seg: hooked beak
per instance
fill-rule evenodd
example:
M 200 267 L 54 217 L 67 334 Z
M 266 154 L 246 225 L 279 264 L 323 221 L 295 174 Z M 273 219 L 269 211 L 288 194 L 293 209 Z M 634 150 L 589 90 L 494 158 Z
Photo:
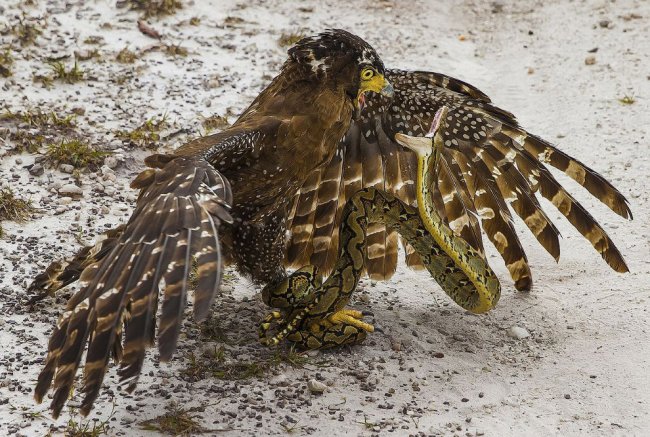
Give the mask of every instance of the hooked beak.
M 358 120 L 362 111 L 366 104 L 365 93 L 370 91 L 381 94 L 386 97 L 391 98 L 394 94 L 394 89 L 391 83 L 381 74 L 376 74 L 372 79 L 362 83 L 357 96 L 357 100 L 353 117 L 354 120 Z
M 385 79 L 384 80 L 384 86 L 381 88 L 380 93 L 382 95 L 389 98 L 393 97 L 394 93 L 394 89 L 391 83 Z

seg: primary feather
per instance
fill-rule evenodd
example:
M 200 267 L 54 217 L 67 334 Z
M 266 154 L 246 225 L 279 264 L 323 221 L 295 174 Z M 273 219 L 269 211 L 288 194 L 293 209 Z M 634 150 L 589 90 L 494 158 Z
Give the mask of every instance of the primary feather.
M 393 141 L 396 133 L 423 136 L 428 130 L 437 109 L 444 105 L 449 108 L 443 136 L 444 145 L 436 189 L 432 191 L 433 201 L 445 222 L 477 249 L 483 248 L 479 225 L 501 255 L 518 289 L 529 289 L 532 285 L 532 276 L 525 252 L 516 233 L 510 208 L 520 217 L 542 246 L 557 260 L 560 255 L 559 232 L 539 203 L 537 193 L 547 198 L 594 247 L 615 271 L 627 272 L 627 266 L 620 252 L 607 234 L 586 209 L 561 186 L 546 167 L 546 163 L 564 172 L 622 217 L 631 219 L 632 215 L 626 198 L 603 177 L 578 160 L 569 156 L 546 141 L 522 129 L 512 114 L 493 105 L 487 95 L 467 83 L 439 73 L 416 71 L 387 70 L 386 74 L 396 90 L 393 100 L 375 94 L 366 99 L 367 105 L 339 145 L 344 169 L 339 182 L 342 187 L 355 187 L 351 190 L 340 189 L 339 212 L 348 197 L 358 189 L 375 186 L 385 189 L 413 206 L 416 201 L 413 189 L 415 170 L 413 155 Z M 388 278 L 395 272 L 396 262 L 393 245 L 395 233 L 378 228 L 372 236 L 372 249 L 368 249 L 366 270 L 371 277 Z M 320 259 L 333 260 L 331 255 L 313 258 L 313 243 L 307 234 L 293 233 L 288 248 L 300 244 L 300 251 L 288 251 L 287 264 L 296 267 L 312 262 L 327 274 L 333 265 Z M 303 227 L 310 225 L 310 217 L 322 224 L 326 220 L 337 220 L 339 213 L 322 216 L 298 197 L 296 210 L 302 212 L 298 224 Z M 329 247 L 330 253 L 337 251 L 336 236 L 334 232 L 328 243 L 322 238 L 318 246 Z M 419 268 L 417 257 L 406 245 L 407 264 Z M 313 204 L 319 204 L 319 199 L 309 198 Z

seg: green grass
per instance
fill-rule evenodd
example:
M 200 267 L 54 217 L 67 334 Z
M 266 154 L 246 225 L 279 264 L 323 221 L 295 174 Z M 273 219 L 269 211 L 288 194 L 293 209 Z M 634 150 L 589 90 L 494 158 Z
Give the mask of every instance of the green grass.
M 216 348 L 213 353 L 198 356 L 191 351 L 186 357 L 188 363 L 182 374 L 194 381 L 210 378 L 214 378 L 226 380 L 243 380 L 262 377 L 271 370 L 285 364 L 295 368 L 302 368 L 311 360 L 307 355 L 292 348 L 285 350 L 277 349 L 271 354 L 259 357 L 252 361 L 237 361 L 229 359 L 227 350 L 223 346 Z
M 84 71 L 79 68 L 77 60 L 75 60 L 74 65 L 70 69 L 66 69 L 66 65 L 61 62 L 51 62 L 50 65 L 53 75 L 51 80 L 58 80 L 67 83 L 72 84 L 80 81 L 84 79 Z
M 145 121 L 143 124 L 136 128 L 128 131 L 126 130 L 122 130 L 114 132 L 117 138 L 132 146 L 149 148 L 153 149 L 157 148 L 160 137 L 160 132 L 168 126 L 167 115 L 165 114 L 159 119 L 153 117 Z
M 0 51 L 0 76 L 1 76 L 6 78 L 12 76 L 13 72 L 12 71 L 13 62 L 14 62 L 12 55 L 11 47 L 6 47 L 4 50 Z
M 301 32 L 291 32 L 287 33 L 282 33 L 278 41 L 279 45 L 282 47 L 287 47 L 293 45 L 305 37 L 305 34 Z
M 195 419 L 190 410 L 179 407 L 175 402 L 168 406 L 166 413 L 155 418 L 141 422 L 140 425 L 141 429 L 149 431 L 157 431 L 166 434 L 176 436 L 180 436 L 201 434 L 209 431 L 201 426 Z
M 0 115 L 0 120 L 16 121 L 28 125 L 28 127 L 39 128 L 54 128 L 63 130 L 70 129 L 75 127 L 75 114 L 64 115 L 58 114 L 54 111 L 44 112 L 40 109 L 29 110 L 14 112 L 8 110 Z
M 12 26 L 11 31 L 17 38 L 21 46 L 27 46 L 33 44 L 36 40 L 42 33 L 41 28 L 37 25 L 29 22 L 24 12 L 22 16 L 18 18 L 18 23 Z
M 627 105 L 631 105 L 635 103 L 636 101 L 635 97 L 632 95 L 624 95 L 623 97 L 618 99 L 618 101 L 622 104 Z
M 10 151 L 20 153 L 26 152 L 33 153 L 38 152 L 47 142 L 47 137 L 53 137 L 61 135 L 68 135 L 72 133 L 76 127 L 74 114 L 61 114 L 54 111 L 44 112 L 39 109 L 28 109 L 15 112 L 8 110 L 0 114 L 0 124 L 5 123 L 16 125 L 26 125 L 29 129 L 14 129 L 8 133 L 10 140 L 15 143 L 15 147 Z
M 128 0 L 128 4 L 131 10 L 141 11 L 145 18 L 175 14 L 180 9 L 182 9 L 182 2 L 178 0 Z
M 75 59 L 79 61 L 87 61 L 93 59 L 101 59 L 101 54 L 99 50 L 100 49 L 94 48 L 91 50 L 75 51 Z
M 16 131 L 16 132 L 9 134 L 11 141 L 15 143 L 15 147 L 9 151 L 15 153 L 22 153 L 26 152 L 31 153 L 36 153 L 43 147 L 46 142 L 46 138 L 40 134 L 33 134 L 27 131 L 21 130 Z
M 125 47 L 117 54 L 115 59 L 120 63 L 125 64 L 130 64 L 134 63 L 137 58 L 137 55 L 132 51 Z
M 104 421 L 92 420 L 81 420 L 77 421 L 74 416 L 74 411 L 71 407 L 70 411 L 72 416 L 67 423 L 63 435 L 66 437 L 98 437 L 109 434 L 108 432 L 110 428 L 109 421 L 113 418 L 115 410 L 115 406 L 114 404 L 110 414 Z
M 96 169 L 102 164 L 105 157 L 109 155 L 109 152 L 97 150 L 83 141 L 75 139 L 63 139 L 56 143 L 48 144 L 46 154 L 50 163 L 55 165 L 64 164 L 69 164 L 79 169 L 85 168 Z
M 179 44 L 175 45 L 166 45 L 165 48 L 165 53 L 170 56 L 173 57 L 186 57 L 189 53 L 187 49 L 183 47 Z
M 16 196 L 12 189 L 9 187 L 4 187 L 0 189 L 0 221 L 12 221 L 23 222 L 29 218 L 30 214 L 36 211 L 31 202 L 31 201 L 22 199 Z
M 229 126 L 228 122 L 227 117 L 219 115 L 215 115 L 205 118 L 202 122 L 202 126 L 209 132 L 216 129 L 222 129 Z
M 95 35 L 85 38 L 83 42 L 86 44 L 93 45 L 97 45 L 103 43 L 104 39 L 102 36 L 98 36 Z

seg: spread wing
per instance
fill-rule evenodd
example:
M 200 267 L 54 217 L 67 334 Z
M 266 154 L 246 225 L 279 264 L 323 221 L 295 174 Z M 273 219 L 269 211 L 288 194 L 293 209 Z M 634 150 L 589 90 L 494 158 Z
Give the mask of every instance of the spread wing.
M 128 385 L 127 391 L 134 388 L 143 364 L 145 348 L 154 344 L 159 285 L 164 283 L 164 298 L 158 332 L 158 343 L 161 360 L 168 360 L 174 352 L 186 301 L 187 284 L 193 256 L 198 266 L 198 283 L 194 298 L 194 314 L 197 319 L 204 319 L 219 288 L 222 267 L 218 234 L 220 222 L 231 220 L 228 211 L 232 196 L 229 183 L 204 159 L 183 157 L 163 157 L 157 155 L 159 170 L 144 170 L 131 185 L 142 189 L 133 215 L 108 246 L 111 250 L 99 261 L 85 267 L 80 276 L 81 289 L 68 301 L 66 310 L 59 319 L 50 338 L 46 360 L 35 390 L 35 399 L 40 402 L 51 387 L 55 390 L 51 406 L 54 417 L 58 416 L 68 398 L 84 349 L 88 348 L 84 367 L 82 413 L 87 415 L 99 392 L 111 353 L 120 364 L 119 378 Z
M 294 268 L 314 263 L 325 272 L 331 271 L 338 249 L 338 226 L 343 203 L 358 189 L 372 186 L 394 193 L 407 203 L 415 204 L 416 157 L 393 141 L 395 133 L 425 135 L 437 110 L 442 104 L 449 108 L 442 159 L 437 170 L 438 180 L 432 192 L 433 200 L 441 216 L 450 227 L 478 250 L 482 250 L 482 230 L 501 255 L 518 289 L 530 289 L 532 277 L 524 249 L 517 235 L 513 220 L 512 211 L 520 217 L 542 246 L 557 260 L 560 255 L 559 232 L 539 204 L 537 194 L 549 200 L 594 247 L 615 271 L 624 272 L 628 270 L 623 257 L 607 234 L 586 209 L 555 179 L 546 164 L 564 172 L 619 215 L 631 219 L 632 215 L 625 197 L 602 176 L 546 141 L 522 129 L 512 114 L 493 105 L 488 97 L 475 87 L 456 79 L 436 73 L 389 70 L 386 75 L 396 89 L 392 101 L 378 95 L 370 96 L 359 120 L 354 122 L 339 146 L 338 153 L 328 166 L 311 175 L 294 200 L 286 263 Z M 394 231 L 387 231 L 383 226 L 375 225 L 369 232 L 366 265 L 368 275 L 375 279 L 389 278 L 396 269 L 398 239 Z M 418 256 L 407 246 L 407 265 L 419 267 Z

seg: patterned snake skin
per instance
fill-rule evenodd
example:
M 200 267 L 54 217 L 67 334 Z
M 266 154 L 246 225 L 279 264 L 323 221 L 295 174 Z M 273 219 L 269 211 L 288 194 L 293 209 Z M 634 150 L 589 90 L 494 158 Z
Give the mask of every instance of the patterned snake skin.
M 318 284 L 314 267 L 306 267 L 295 272 L 281 284 L 267 287 L 262 292 L 266 303 L 281 310 L 269 314 L 260 325 L 260 338 L 263 344 L 275 345 L 285 338 L 303 348 L 320 349 L 361 342 L 374 327 L 362 321 L 363 313 L 345 308 L 361 277 L 368 225 L 372 223 L 382 223 L 395 230 L 408 241 L 420 256 L 426 268 L 447 294 L 461 307 L 475 313 L 483 313 L 494 307 L 500 298 L 500 283 L 482 255 L 445 225 L 439 216 L 428 192 L 432 185 L 440 150 L 444 147 L 442 137 L 438 133 L 446 120 L 447 108 L 443 107 L 437 113 L 429 133 L 425 138 L 397 134 L 396 141 L 418 153 L 418 173 L 417 180 L 418 208 L 411 207 L 392 195 L 373 188 L 362 189 L 346 203 L 341 224 L 339 256 L 334 271 L 322 285 Z M 284 327 L 271 337 L 266 336 L 273 322 L 284 323 Z

